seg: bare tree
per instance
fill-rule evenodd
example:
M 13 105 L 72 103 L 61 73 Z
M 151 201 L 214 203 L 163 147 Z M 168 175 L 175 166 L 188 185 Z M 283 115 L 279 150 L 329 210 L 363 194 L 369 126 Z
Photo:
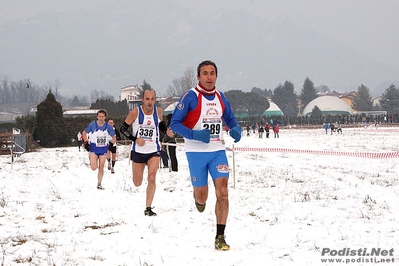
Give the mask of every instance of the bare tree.
M 184 75 L 185 76 L 183 76 L 172 81 L 173 85 L 169 85 L 167 91 L 167 96 L 173 97 L 174 96 L 180 96 L 187 91 L 196 86 L 197 81 L 194 69 L 190 67 L 185 70 Z
M 92 90 L 90 95 L 91 101 L 92 104 L 98 100 L 107 100 L 114 101 L 114 97 L 111 95 L 107 93 L 102 90 L 100 91 L 96 90 Z
M 91 102 L 93 103 L 97 101 L 98 98 L 99 100 L 100 96 L 99 91 L 97 90 L 93 90 L 93 92 L 92 90 L 90 94 Z

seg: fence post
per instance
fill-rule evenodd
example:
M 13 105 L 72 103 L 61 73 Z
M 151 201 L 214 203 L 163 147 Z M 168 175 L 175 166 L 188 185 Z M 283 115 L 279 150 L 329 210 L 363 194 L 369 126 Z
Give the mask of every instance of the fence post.
M 13 167 L 14 159 L 13 150 L 11 147 L 10 151 L 11 157 L 11 170 Z
M 235 158 L 234 143 L 232 146 L 232 150 L 233 166 L 233 187 L 235 190 L 235 183 L 236 185 L 235 176 Z

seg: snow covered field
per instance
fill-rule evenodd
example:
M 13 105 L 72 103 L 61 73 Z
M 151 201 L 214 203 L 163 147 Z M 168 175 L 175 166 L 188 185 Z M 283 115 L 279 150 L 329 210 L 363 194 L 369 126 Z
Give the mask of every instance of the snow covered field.
M 326 135 L 322 127 L 314 130 L 281 129 L 279 138 L 260 139 L 256 136 L 244 136 L 235 146 L 234 158 L 235 172 L 233 176 L 233 151 L 227 151 L 230 163 L 230 210 L 226 231 L 226 241 L 232 247 L 228 252 L 215 251 L 213 245 L 216 231 L 214 209 L 215 197 L 212 183 L 206 211 L 198 213 L 194 205 L 186 160 L 183 146 L 178 147 L 179 172 L 171 172 L 167 169 L 159 169 L 157 177 L 157 189 L 153 204 L 157 217 L 144 217 L 146 181 L 140 188 L 134 187 L 131 178 L 131 167 L 128 157 L 130 146 L 118 146 L 118 160 L 113 175 L 107 169 L 103 180 L 104 192 L 96 189 L 97 172 L 90 171 L 87 152 L 76 147 L 46 149 L 24 154 L 11 164 L 10 156 L 0 156 L 0 265 L 154 265 L 219 265 L 339 265 L 348 261 L 348 265 L 367 265 L 376 260 L 383 265 L 399 264 L 399 154 L 399 128 L 345 128 L 342 135 Z M 354 256 L 330 256 L 345 248 L 355 251 Z M 361 256 L 365 253 L 377 252 L 380 247 L 380 255 Z M 232 147 L 232 139 L 226 136 L 226 147 Z M 322 256 L 322 250 L 331 252 Z

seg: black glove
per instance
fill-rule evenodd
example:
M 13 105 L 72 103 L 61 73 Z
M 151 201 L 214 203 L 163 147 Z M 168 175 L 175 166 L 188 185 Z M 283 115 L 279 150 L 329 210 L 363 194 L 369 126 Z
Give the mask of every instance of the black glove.
M 111 149 L 114 145 L 110 140 L 109 145 L 109 146 Z
M 84 144 L 84 148 L 89 152 L 90 152 L 90 144 L 86 141 Z

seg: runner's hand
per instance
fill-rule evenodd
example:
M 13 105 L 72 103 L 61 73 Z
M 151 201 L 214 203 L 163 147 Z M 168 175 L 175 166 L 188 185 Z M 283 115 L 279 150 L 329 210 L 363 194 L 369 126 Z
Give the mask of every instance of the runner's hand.
M 236 142 L 240 141 L 242 132 L 242 128 L 240 126 L 236 126 L 232 128 L 229 131 L 230 136 L 236 140 L 233 142 L 238 143 Z
M 203 129 L 201 130 L 193 130 L 193 139 L 196 140 L 206 143 L 209 143 L 210 141 L 210 130 L 208 129 Z
M 84 144 L 84 148 L 89 152 L 90 152 L 90 144 L 86 141 Z

